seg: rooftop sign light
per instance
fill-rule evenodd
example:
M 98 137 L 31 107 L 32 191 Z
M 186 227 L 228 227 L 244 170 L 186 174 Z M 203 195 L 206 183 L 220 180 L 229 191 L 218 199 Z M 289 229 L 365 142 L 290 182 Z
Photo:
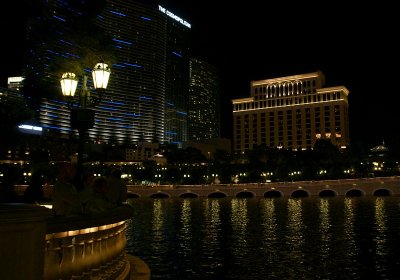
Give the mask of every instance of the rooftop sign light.
M 168 10 L 159 5 L 158 8 L 159 6 L 159 11 L 163 12 L 164 13 L 170 17 L 174 19 L 179 22 L 185 26 L 189 28 L 191 28 L 191 24 L 184 20 L 179 17 Z

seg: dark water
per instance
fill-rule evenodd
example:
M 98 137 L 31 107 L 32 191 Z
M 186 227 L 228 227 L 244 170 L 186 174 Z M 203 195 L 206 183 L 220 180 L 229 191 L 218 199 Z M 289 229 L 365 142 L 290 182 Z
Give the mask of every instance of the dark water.
M 130 202 L 136 211 L 127 228 L 127 252 L 139 257 L 147 263 L 151 270 L 152 279 L 400 279 L 400 197 L 312 198 L 253 198 L 241 199 L 233 198 L 211 199 L 206 198 L 186 199 L 179 198 L 157 199 L 135 199 Z

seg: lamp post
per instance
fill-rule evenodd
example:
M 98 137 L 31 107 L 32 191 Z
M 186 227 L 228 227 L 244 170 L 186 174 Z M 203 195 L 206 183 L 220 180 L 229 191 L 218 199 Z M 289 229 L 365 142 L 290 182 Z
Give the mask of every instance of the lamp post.
M 79 177 L 83 170 L 83 158 L 85 138 L 87 130 L 93 128 L 95 111 L 87 106 L 96 106 L 101 100 L 102 93 L 107 87 L 111 71 L 107 64 L 101 62 L 96 64 L 92 71 L 92 76 L 94 88 L 99 92 L 99 98 L 93 98 L 90 96 L 90 92 L 87 87 L 88 75 L 83 75 L 82 89 L 79 94 L 79 102 L 77 106 L 71 109 L 71 114 L 70 118 L 71 128 L 78 130 L 79 139 L 78 144 L 77 173 Z M 63 74 L 60 81 L 63 95 L 68 98 L 73 98 L 78 84 L 78 79 L 74 73 L 68 72 Z

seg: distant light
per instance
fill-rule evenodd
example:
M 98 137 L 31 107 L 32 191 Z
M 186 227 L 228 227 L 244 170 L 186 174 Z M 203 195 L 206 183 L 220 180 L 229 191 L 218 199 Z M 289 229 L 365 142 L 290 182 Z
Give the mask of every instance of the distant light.
M 191 28 L 191 24 L 184 20 L 179 17 L 166 9 L 159 5 L 158 8 L 159 6 L 159 11 L 160 11 L 164 13 L 170 17 L 174 19 L 179 22 L 185 26 L 189 28 Z
M 183 56 L 179 53 L 174 51 L 171 53 L 178 57 L 182 57 Z
M 22 131 L 20 132 L 26 133 L 40 135 L 42 134 L 43 129 L 42 127 L 30 125 L 23 124 L 18 126 L 18 128 Z
M 9 77 L 8 80 L 8 84 L 13 83 L 19 83 L 23 81 L 25 79 L 22 77 Z
M 24 129 L 31 130 L 42 131 L 42 127 L 35 126 L 29 125 L 20 125 L 19 128 Z
M 112 11 L 111 9 L 110 13 L 123 17 L 126 17 L 126 14 L 120 13 L 122 12 Z

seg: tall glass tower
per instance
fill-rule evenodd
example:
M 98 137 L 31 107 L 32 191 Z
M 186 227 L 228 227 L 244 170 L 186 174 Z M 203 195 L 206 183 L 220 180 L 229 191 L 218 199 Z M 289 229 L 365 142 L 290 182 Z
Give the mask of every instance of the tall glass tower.
M 190 78 L 189 123 L 189 140 L 201 141 L 214 139 L 220 137 L 220 85 L 217 70 L 215 67 L 205 62 L 195 58 L 190 59 Z
M 89 132 L 90 140 L 99 143 L 136 143 L 140 141 L 177 142 L 186 140 L 187 130 L 187 107 L 189 60 L 189 40 L 190 24 L 166 9 L 157 5 L 145 4 L 138 1 L 109 0 L 97 1 L 81 1 L 75 6 L 66 1 L 50 0 L 42 3 L 43 9 L 40 15 L 31 20 L 28 29 L 31 46 L 26 64 L 26 73 L 42 78 L 59 79 L 60 73 L 55 73 L 51 66 L 53 61 L 68 58 L 79 60 L 79 42 L 65 39 L 65 35 L 76 31 L 70 28 L 69 19 L 83 17 L 88 9 L 93 15 L 91 23 L 100 28 L 111 40 L 114 57 L 109 85 L 101 102 L 95 109 L 95 125 Z M 46 94 L 39 89 L 37 93 L 43 97 L 40 108 L 40 121 L 45 129 L 50 133 L 66 136 L 71 133 L 68 104 L 56 96 L 61 96 L 61 90 L 55 87 L 50 90 L 52 94 Z M 97 61 L 85 65 L 85 71 L 89 71 Z M 97 10 L 87 8 L 95 2 Z M 94 38 L 79 38 L 89 42 Z M 36 32 L 39 25 L 42 32 Z
M 167 32 L 166 53 L 166 79 L 165 110 L 165 138 L 166 142 L 175 144 L 181 147 L 183 142 L 187 141 L 188 127 L 188 114 L 189 92 L 189 72 L 190 50 L 189 46 L 190 34 L 190 24 L 159 5 L 159 10 L 165 14 Z

